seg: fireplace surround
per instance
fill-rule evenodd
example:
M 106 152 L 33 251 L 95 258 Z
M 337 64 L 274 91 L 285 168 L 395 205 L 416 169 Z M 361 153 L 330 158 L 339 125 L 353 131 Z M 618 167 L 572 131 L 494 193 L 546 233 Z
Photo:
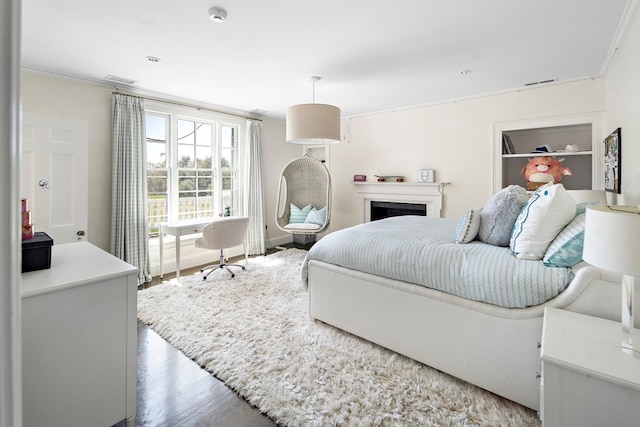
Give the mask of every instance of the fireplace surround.
M 386 202 L 425 205 L 426 216 L 441 217 L 443 204 L 443 188 L 449 183 L 435 183 L 387 182 L 354 182 L 357 192 L 358 198 L 357 198 L 359 217 L 360 222 L 369 222 L 372 220 L 371 211 L 371 202 Z

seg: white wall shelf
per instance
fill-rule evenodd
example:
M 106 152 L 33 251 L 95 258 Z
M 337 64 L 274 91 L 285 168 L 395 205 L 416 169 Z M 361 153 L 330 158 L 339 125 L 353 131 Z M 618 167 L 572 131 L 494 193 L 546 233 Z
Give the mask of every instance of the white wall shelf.
M 559 151 L 547 153 L 533 153 L 511 154 L 503 154 L 501 158 L 526 158 L 548 156 L 560 156 L 564 157 L 569 156 L 591 156 L 594 152 L 590 150 L 583 150 L 585 151 L 573 152 Z
M 598 112 L 568 116 L 548 117 L 535 119 L 509 122 L 494 123 L 494 193 L 511 184 L 525 186 L 526 182 L 521 173 L 528 157 L 553 156 L 564 159 L 563 166 L 569 167 L 574 173 L 561 181 L 568 190 L 595 190 L 603 188 L 603 113 Z M 503 147 L 503 133 L 510 136 L 515 150 L 515 154 L 506 154 Z M 549 145 L 552 151 L 548 153 L 533 152 L 539 145 Z M 570 152 L 564 148 L 568 145 L 578 145 L 578 152 Z

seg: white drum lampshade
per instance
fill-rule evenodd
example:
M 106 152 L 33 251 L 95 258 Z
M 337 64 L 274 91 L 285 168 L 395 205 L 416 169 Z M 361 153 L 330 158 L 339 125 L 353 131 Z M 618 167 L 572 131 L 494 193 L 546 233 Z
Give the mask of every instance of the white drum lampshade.
M 316 145 L 333 144 L 340 142 L 340 116 L 341 112 L 339 108 L 332 105 L 312 103 L 314 104 L 301 104 L 292 106 L 287 109 L 286 118 L 286 139 L 288 143 Z
M 586 211 L 583 257 L 584 261 L 597 267 L 622 274 L 622 350 L 640 359 L 640 334 L 634 330 L 634 294 L 637 289 L 640 276 L 640 214 L 638 206 L 589 206 Z

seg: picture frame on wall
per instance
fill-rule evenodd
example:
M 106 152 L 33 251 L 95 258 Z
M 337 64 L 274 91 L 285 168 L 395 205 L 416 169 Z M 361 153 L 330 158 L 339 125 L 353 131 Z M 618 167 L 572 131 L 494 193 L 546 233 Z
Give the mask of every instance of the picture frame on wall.
M 604 139 L 604 189 L 607 191 L 621 194 L 621 128 L 618 128 Z

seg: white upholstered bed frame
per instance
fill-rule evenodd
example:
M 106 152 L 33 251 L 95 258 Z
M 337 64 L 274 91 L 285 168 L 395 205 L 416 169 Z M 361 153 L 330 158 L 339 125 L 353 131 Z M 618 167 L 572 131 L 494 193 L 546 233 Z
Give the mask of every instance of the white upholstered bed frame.
M 540 408 L 540 354 L 538 346 L 541 340 L 544 307 L 549 306 L 615 320 L 620 320 L 621 306 L 621 287 L 617 277 L 606 277 L 596 268 L 586 265 L 579 269 L 567 289 L 555 298 L 542 305 L 523 309 L 511 309 L 469 300 L 435 290 L 348 269 L 318 261 L 309 262 L 308 281 L 310 312 L 311 317 L 342 329 L 535 410 Z

